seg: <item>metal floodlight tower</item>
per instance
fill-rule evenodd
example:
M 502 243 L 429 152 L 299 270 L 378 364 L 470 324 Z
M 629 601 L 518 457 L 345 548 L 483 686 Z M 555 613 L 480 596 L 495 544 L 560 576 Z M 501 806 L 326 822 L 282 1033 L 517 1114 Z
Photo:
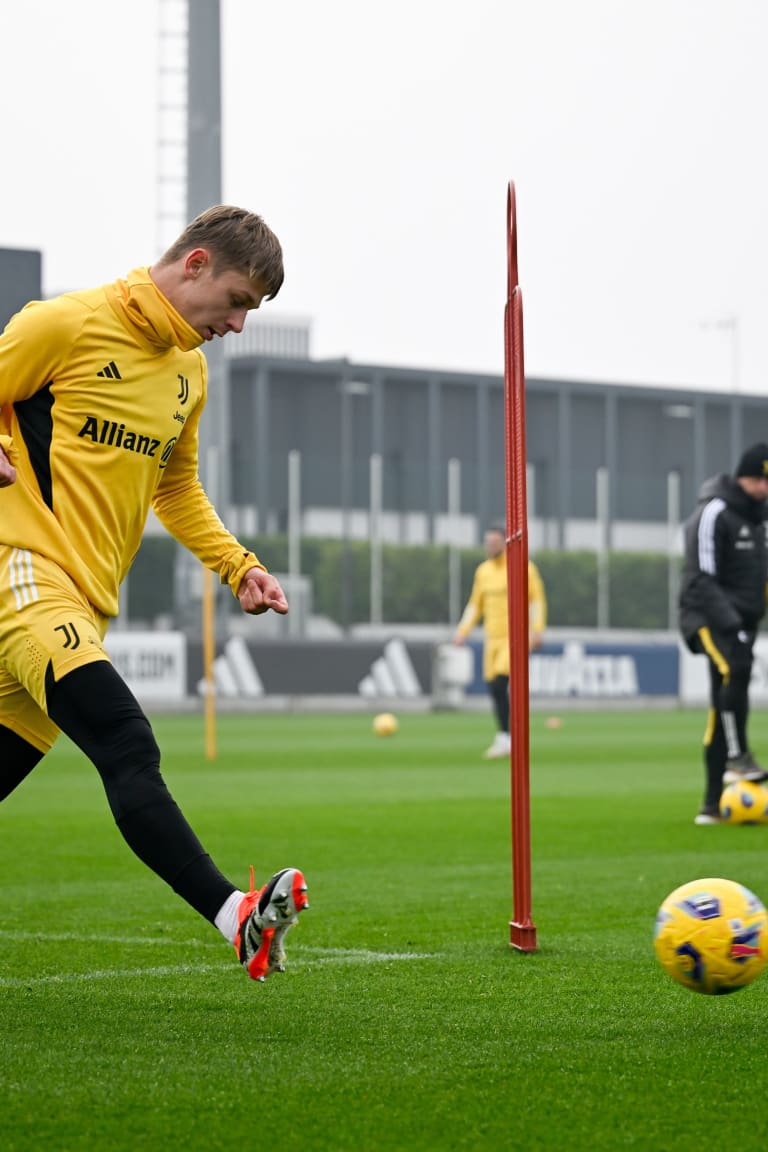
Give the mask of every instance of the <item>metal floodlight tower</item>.
M 188 88 L 187 113 L 187 221 L 192 219 L 207 208 L 222 202 L 221 21 L 219 0 L 188 0 L 187 82 Z M 221 341 L 215 337 L 204 349 L 208 365 L 208 400 L 200 427 L 200 459 L 203 481 L 210 496 L 226 520 L 230 501 L 230 404 L 228 372 Z
M 160 0 L 159 19 L 157 225 L 157 256 L 166 250 L 193 217 L 222 200 L 221 45 L 219 0 Z M 208 401 L 201 421 L 199 454 L 201 478 L 213 503 L 227 520 L 230 502 L 230 397 L 227 364 L 220 340 L 213 340 L 204 349 L 208 368 Z M 199 566 L 185 548 L 177 548 L 175 611 L 180 622 L 193 631 L 199 629 Z

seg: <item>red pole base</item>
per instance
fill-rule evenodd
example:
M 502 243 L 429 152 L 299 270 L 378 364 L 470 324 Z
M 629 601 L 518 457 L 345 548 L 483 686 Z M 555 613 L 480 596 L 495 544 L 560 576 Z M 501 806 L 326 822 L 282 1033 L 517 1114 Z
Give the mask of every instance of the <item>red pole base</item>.
M 536 933 L 536 929 L 534 925 L 529 922 L 528 924 L 521 924 L 514 921 L 510 921 L 510 945 L 517 950 L 525 952 L 533 952 L 537 950 Z

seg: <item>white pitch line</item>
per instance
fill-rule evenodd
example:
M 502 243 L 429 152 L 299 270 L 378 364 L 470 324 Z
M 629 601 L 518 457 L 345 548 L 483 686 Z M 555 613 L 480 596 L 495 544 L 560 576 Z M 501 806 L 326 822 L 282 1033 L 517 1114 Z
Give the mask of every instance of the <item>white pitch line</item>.
M 187 975 L 217 971 L 232 970 L 232 964 L 221 964 L 213 965 L 189 965 L 167 966 L 139 969 L 93 970 L 81 973 L 63 973 L 32 977 L 0 978 L 0 988 L 30 988 L 43 985 L 55 985 L 69 983 L 81 983 L 109 979 L 122 980 L 134 978 L 159 977 L 183 974 Z
M 394 952 L 381 952 L 362 949 L 333 949 L 329 948 L 300 946 L 300 953 L 313 953 L 328 961 L 374 963 L 391 961 L 407 961 L 445 958 L 442 953 Z
M 222 940 L 185 939 L 153 936 L 122 936 L 68 932 L 67 933 L 31 932 L 0 929 L 0 940 L 48 942 L 77 942 L 108 943 L 129 946 L 143 945 L 156 946 L 181 946 L 187 948 L 219 948 Z M 302 953 L 310 953 L 328 957 L 359 958 L 373 962 L 391 960 L 413 960 L 435 958 L 442 958 L 440 953 L 394 952 L 381 952 L 368 949 L 335 948 L 299 944 L 297 949 Z
M 128 969 L 91 970 L 80 973 L 60 973 L 41 976 L 0 978 L 0 988 L 31 988 L 36 986 L 87 982 L 111 979 L 119 980 L 180 975 L 195 975 L 212 972 L 234 971 L 232 963 L 220 964 L 188 964 Z M 310 966 L 407 962 L 439 958 L 441 954 L 378 952 L 361 949 L 337 949 L 305 948 L 292 953 L 290 967 L 295 969 Z M 313 958 L 302 959 L 301 951 L 313 954 Z M 6 932 L 0 934 L 6 939 L 17 935 Z M 23 938 L 27 938 L 27 934 L 18 934 Z M 41 939 L 51 939 L 49 935 Z M 104 937 L 94 939 L 108 940 Z
M 207 948 L 220 946 L 221 940 L 184 939 L 161 936 L 124 936 L 68 932 L 56 933 L 44 933 L 6 930 L 0 930 L 0 939 L 24 941 L 108 943 L 133 947 L 139 945 L 163 946 L 168 945 L 190 948 L 198 947 Z

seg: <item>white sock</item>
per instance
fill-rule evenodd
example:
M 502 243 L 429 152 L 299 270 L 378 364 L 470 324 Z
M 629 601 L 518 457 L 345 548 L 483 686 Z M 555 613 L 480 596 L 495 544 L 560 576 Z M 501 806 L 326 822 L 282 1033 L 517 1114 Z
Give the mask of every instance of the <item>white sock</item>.
M 238 928 L 238 909 L 245 894 L 239 890 L 235 890 L 230 895 L 220 909 L 214 920 L 215 925 L 229 943 L 234 945 Z

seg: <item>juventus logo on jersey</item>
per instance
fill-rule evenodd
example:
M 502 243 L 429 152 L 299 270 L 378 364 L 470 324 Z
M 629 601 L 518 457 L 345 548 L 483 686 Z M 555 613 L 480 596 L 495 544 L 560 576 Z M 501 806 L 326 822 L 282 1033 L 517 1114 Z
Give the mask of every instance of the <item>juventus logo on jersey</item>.
M 179 381 L 180 389 L 177 398 L 179 400 L 181 405 L 186 404 L 189 396 L 189 384 L 188 379 L 179 373 L 177 377 Z
M 70 622 L 54 627 L 54 631 L 62 631 L 64 639 L 63 646 L 66 649 L 71 648 L 73 651 L 79 647 L 81 641 L 79 634 L 73 622 Z

